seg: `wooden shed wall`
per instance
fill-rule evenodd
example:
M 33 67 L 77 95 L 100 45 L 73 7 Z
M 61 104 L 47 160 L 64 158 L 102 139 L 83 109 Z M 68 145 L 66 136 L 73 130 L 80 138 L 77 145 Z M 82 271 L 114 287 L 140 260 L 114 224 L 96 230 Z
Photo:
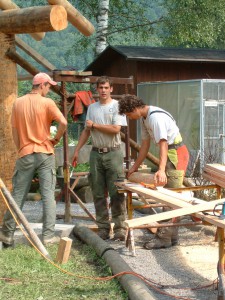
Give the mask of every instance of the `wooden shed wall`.
M 103 56 L 101 62 L 99 59 L 99 63 L 95 63 L 94 68 L 90 69 L 96 77 L 104 75 L 115 77 L 125 77 L 134 76 L 134 90 L 128 92 L 131 93 L 137 94 L 137 84 L 143 82 L 170 81 L 197 79 L 225 79 L 225 63 L 201 62 L 159 61 L 146 61 L 128 60 L 118 53 L 110 52 L 111 55 Z M 129 124 L 130 128 L 130 137 L 136 141 L 137 137 L 136 130 L 136 122 L 131 120 Z M 120 86 L 114 86 L 114 94 L 123 94 L 124 92 Z M 132 151 L 132 157 L 136 157 L 136 153 Z
M 137 70 L 136 75 L 136 79 L 137 83 L 143 82 L 166 81 L 186 80 L 195 79 L 225 79 L 225 63 L 211 63 L 189 62 L 155 62 L 138 62 Z M 130 61 L 129 63 L 131 64 L 134 62 Z

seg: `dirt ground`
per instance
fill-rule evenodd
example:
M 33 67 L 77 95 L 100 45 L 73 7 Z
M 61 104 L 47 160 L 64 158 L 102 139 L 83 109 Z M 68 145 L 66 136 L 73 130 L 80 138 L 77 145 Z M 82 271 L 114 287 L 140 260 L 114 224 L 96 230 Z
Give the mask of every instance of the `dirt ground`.
M 125 242 L 118 242 L 111 240 L 106 241 L 117 251 L 128 265 L 132 268 L 134 272 L 141 274 L 150 280 L 161 285 L 159 290 L 164 293 L 173 294 L 176 298 L 161 294 L 152 287 L 150 287 L 151 292 L 154 296 L 155 300 L 184 299 L 201 300 L 217 300 L 218 293 L 215 289 L 216 285 L 212 286 L 213 281 L 217 279 L 218 243 L 214 241 L 216 229 L 214 226 L 204 226 L 200 225 L 192 227 L 185 227 L 183 226 L 179 228 L 179 245 L 170 248 L 157 250 L 145 250 L 142 245 L 152 237 L 148 230 L 134 230 L 136 253 L 135 258 L 125 245 Z M 29 222 L 41 222 L 42 209 L 42 205 L 41 201 L 35 202 L 28 201 L 23 210 Z M 71 203 L 71 214 L 86 215 L 79 205 Z M 63 214 L 65 207 L 64 203 L 57 203 L 57 214 Z M 90 221 L 73 219 L 72 224 L 80 223 L 89 224 L 94 224 Z M 93 203 L 87 203 L 86 206 L 89 211 L 94 213 L 94 208 Z M 183 223 L 188 221 L 187 217 L 182 217 Z M 62 224 L 64 220 L 60 219 L 56 222 Z M 199 290 L 190 290 L 197 287 L 199 287 Z
M 154 295 L 155 299 L 159 300 L 172 299 L 183 299 L 216 300 L 218 295 L 215 284 L 207 288 L 206 286 L 211 285 L 217 278 L 218 245 L 215 241 L 215 236 L 216 228 L 212 226 L 198 226 L 192 227 L 180 227 L 179 232 L 179 245 L 170 248 L 157 250 L 146 250 L 142 248 L 144 243 L 153 236 L 146 230 L 135 230 L 136 257 L 132 257 L 130 252 L 119 245 L 118 242 L 110 242 L 120 253 L 123 258 L 134 271 L 141 274 L 152 281 L 162 285 L 161 291 L 171 294 L 179 298 L 174 298 L 167 295 L 163 295 L 158 292 L 154 291 L 154 288 L 150 288 Z M 190 290 L 197 287 L 201 288 L 198 290 Z

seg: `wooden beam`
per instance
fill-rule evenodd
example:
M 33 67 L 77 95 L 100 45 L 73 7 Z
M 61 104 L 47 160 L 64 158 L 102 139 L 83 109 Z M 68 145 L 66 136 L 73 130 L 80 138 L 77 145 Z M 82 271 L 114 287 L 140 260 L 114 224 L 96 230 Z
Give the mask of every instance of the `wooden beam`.
M 53 73 L 53 77 L 55 81 L 59 81 L 82 83 L 96 83 L 97 79 L 100 77 L 98 76 L 87 76 L 65 75 L 61 75 L 61 71 L 54 71 Z M 121 85 L 122 84 L 126 84 L 131 85 L 131 87 L 132 89 L 134 85 L 133 80 L 133 76 L 128 77 L 130 78 L 109 77 L 109 78 L 115 85 L 117 84 Z
M 51 71 L 57 68 L 53 65 L 41 55 L 35 50 L 23 41 L 23 40 L 16 36 L 15 39 L 16 45 L 30 56 L 39 63 L 44 66 L 47 70 Z
M 5 10 L 15 9 L 19 9 L 19 7 L 14 3 L 10 0 L 0 0 L 0 9 Z M 45 35 L 45 32 L 36 32 L 34 33 L 30 33 L 30 36 L 36 40 L 37 41 L 39 41 L 43 39 Z
M 92 71 L 84 71 L 68 70 L 69 71 L 65 70 L 56 70 L 55 73 L 62 75 L 69 75 L 84 76 L 90 76 L 92 75 Z
M 17 75 L 18 79 L 18 81 L 24 81 L 31 80 L 33 79 L 33 75 L 26 73 L 28 74 L 19 74 Z M 46 73 L 51 77 L 53 76 L 53 72 L 49 71 L 44 72 Z
M 69 258 L 70 252 L 71 251 L 72 239 L 71 239 L 67 237 L 64 237 L 60 239 L 58 250 L 57 254 L 56 261 L 57 262 L 61 264 L 67 263 Z
M 41 71 L 39 70 L 33 66 L 33 65 L 28 62 L 23 58 L 15 51 L 11 48 L 7 51 L 6 55 L 16 63 L 19 65 L 28 72 L 34 76 L 35 75 Z M 56 86 L 51 86 L 51 89 L 56 93 L 60 95 L 61 95 L 60 91 L 60 87 L 58 85 Z
M 66 10 L 68 15 L 68 19 L 70 23 L 78 29 L 83 35 L 88 36 L 89 36 L 94 33 L 95 29 L 93 25 L 74 7 L 66 0 L 48 0 L 48 3 L 51 5 L 59 5 L 63 6 Z
M 0 12 L 0 29 L 2 33 L 8 34 L 12 34 L 29 33 L 45 31 L 57 31 L 62 30 L 66 28 L 68 24 L 67 19 L 67 13 L 64 7 L 57 5 L 52 6 L 34 7 L 29 8 L 19 9 L 14 9 Z
M 186 207 L 177 209 L 170 211 L 165 212 L 154 215 L 138 218 L 130 220 L 126 220 L 125 223 L 127 226 L 131 228 L 136 226 L 148 224 L 154 222 L 161 221 L 169 219 L 176 217 L 187 215 L 195 213 L 214 209 L 215 205 L 222 203 L 225 201 L 225 199 L 218 199 L 220 200 L 216 200 L 204 203 L 205 204 L 201 204 L 193 205 L 189 204 L 190 207 Z

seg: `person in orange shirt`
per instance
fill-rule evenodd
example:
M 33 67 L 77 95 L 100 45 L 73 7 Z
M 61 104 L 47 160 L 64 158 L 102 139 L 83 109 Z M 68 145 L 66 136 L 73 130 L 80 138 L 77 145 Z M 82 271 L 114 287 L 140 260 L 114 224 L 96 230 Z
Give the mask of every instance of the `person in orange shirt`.
M 59 237 L 55 236 L 56 205 L 54 195 L 56 180 L 54 146 L 58 143 L 66 128 L 67 122 L 63 115 L 52 99 L 45 97 L 48 93 L 51 86 L 58 84 L 45 73 L 39 73 L 33 77 L 33 86 L 31 92 L 19 98 L 17 98 L 13 106 L 11 122 L 13 139 L 17 149 L 19 158 L 17 159 L 12 180 L 13 186 L 12 195 L 18 206 L 22 209 L 28 194 L 34 174 L 37 172 L 39 177 L 40 191 L 43 204 L 43 221 L 42 238 L 44 244 L 59 242 Z M 5 247 L 13 246 L 14 242 L 13 238 L 16 227 L 15 221 L 8 210 L 4 217 L 2 229 L 0 232 L 0 239 Z M 50 127 L 53 121 L 58 122 L 58 128 L 54 138 L 50 138 Z

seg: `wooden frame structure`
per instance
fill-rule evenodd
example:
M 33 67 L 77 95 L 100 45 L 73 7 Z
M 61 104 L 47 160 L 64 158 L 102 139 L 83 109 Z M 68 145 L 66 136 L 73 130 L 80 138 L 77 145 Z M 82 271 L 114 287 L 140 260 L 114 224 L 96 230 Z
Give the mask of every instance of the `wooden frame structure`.
M 215 225 L 217 228 L 216 238 L 219 245 L 218 250 L 219 254 L 218 265 L 218 275 L 219 279 L 218 284 L 218 300 L 225 300 L 225 239 L 224 235 L 225 233 L 225 219 L 220 219 L 216 216 L 202 213 L 205 212 L 213 211 L 216 205 L 224 203 L 225 199 L 221 199 L 221 186 L 215 184 L 211 185 L 191 187 L 167 190 L 161 187 L 156 190 L 144 187 L 140 184 L 131 182 L 124 182 L 126 183 L 117 182 L 116 184 L 121 191 L 127 193 L 128 220 L 125 222 L 128 228 L 128 232 L 126 245 L 135 257 L 135 250 L 133 229 L 155 227 L 164 227 L 168 226 L 167 224 L 157 226 L 155 222 L 185 215 L 191 215 L 200 220 L 202 225 Z M 156 203 L 169 206 L 175 210 L 160 213 L 155 215 L 133 219 L 133 214 L 132 214 L 134 207 L 132 204 L 132 193 L 136 193 L 139 195 L 155 201 Z M 197 198 L 190 197 L 188 200 L 179 193 L 180 191 L 203 190 L 206 189 L 216 189 L 218 200 L 207 202 L 205 202 Z M 143 208 L 147 206 L 145 205 L 138 207 Z M 197 222 L 192 225 L 200 224 Z M 152 207 L 149 204 L 148 207 Z M 185 224 L 181 224 L 183 227 Z
M 11 181 L 14 165 L 14 160 L 17 154 L 11 131 L 11 112 L 13 104 L 17 96 L 17 75 L 16 64 L 18 64 L 32 75 L 35 75 L 40 71 L 34 67 L 20 56 L 16 51 L 16 45 L 30 54 L 34 54 L 35 59 L 49 70 L 55 67 L 49 63 L 36 52 L 14 35 L 19 33 L 30 34 L 35 40 L 40 41 L 45 35 L 45 31 L 58 31 L 67 28 L 68 21 L 86 36 L 91 35 L 95 30 L 93 25 L 66 0 L 48 0 L 49 5 L 36 7 L 20 8 L 10 0 L 0 0 L 0 24 L 1 29 L 0 36 L 1 49 L 0 56 L 0 64 L 1 68 L 0 83 L 5 88 L 0 90 L 0 105 L 2 118 L 0 120 L 0 133 L 2 140 L 0 144 L 0 165 L 5 167 L 0 168 L 0 176 L 10 190 L 12 186 Z M 0 200 L 0 223 L 2 220 L 5 209 L 4 203 Z M 59 87 L 55 87 L 55 91 L 59 93 Z

